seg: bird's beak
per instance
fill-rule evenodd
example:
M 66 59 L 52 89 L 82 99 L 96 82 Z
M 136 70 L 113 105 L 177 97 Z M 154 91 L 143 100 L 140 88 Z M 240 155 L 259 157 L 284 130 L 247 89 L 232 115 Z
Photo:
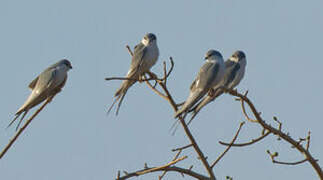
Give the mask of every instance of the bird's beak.
M 72 66 L 70 64 L 69 68 L 72 69 Z
M 204 57 L 205 61 L 208 57 L 206 56 Z

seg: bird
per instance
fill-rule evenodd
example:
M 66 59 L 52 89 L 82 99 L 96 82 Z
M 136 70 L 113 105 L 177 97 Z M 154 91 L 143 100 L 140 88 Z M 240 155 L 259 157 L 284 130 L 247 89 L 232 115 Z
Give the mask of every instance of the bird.
M 123 81 L 119 89 L 115 92 L 114 96 L 115 100 L 114 101 L 108 110 L 108 114 L 109 113 L 117 101 L 119 101 L 116 112 L 116 115 L 118 115 L 120 107 L 125 96 L 129 88 L 138 81 L 142 79 L 141 78 L 145 73 L 149 73 L 151 68 L 155 65 L 158 59 L 159 55 L 159 50 L 157 44 L 157 39 L 155 34 L 151 33 L 148 33 L 144 35 L 144 36 L 140 42 L 140 43 L 135 46 L 134 51 L 132 58 L 131 64 L 126 76 L 127 79 Z
M 71 63 L 67 59 L 63 59 L 47 68 L 32 81 L 30 83 L 28 87 L 30 88 L 31 92 L 31 93 L 27 99 L 24 103 L 17 111 L 15 114 L 15 118 L 11 121 L 7 128 L 11 126 L 19 116 L 23 113 L 23 114 L 16 128 L 16 130 L 18 129 L 20 124 L 30 109 L 36 106 L 48 98 L 56 94 L 61 91 L 61 88 L 65 85 L 67 78 L 67 73 L 72 67 Z
M 225 63 L 225 73 L 222 86 L 228 88 L 228 89 L 232 89 L 238 85 L 244 77 L 246 65 L 247 64 L 246 57 L 245 53 L 240 50 L 236 50 L 231 56 Z M 204 106 L 213 101 L 219 96 L 223 94 L 224 92 L 223 90 L 217 87 L 212 87 L 215 92 L 213 96 L 207 96 L 202 100 L 191 110 L 192 114 L 192 116 L 189 122 L 187 123 L 189 124 Z
M 176 112 L 174 117 L 177 118 L 184 113 L 184 117 L 185 117 L 188 111 L 204 96 L 208 93 L 211 88 L 220 84 L 223 78 L 225 69 L 224 70 L 224 65 L 223 58 L 220 52 L 212 49 L 208 50 L 205 56 L 206 61 L 200 69 L 199 73 L 198 73 L 196 78 L 193 82 L 190 87 L 190 92 L 188 97 L 181 108 Z

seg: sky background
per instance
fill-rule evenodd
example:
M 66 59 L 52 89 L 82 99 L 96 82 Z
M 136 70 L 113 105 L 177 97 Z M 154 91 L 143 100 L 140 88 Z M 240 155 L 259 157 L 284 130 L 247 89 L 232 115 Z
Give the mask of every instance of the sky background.
M 159 60 L 152 70 L 158 74 L 162 74 L 162 62 L 172 56 L 175 62 L 175 68 L 168 82 L 169 89 L 177 102 L 185 100 L 188 95 L 190 85 L 203 63 L 203 57 L 208 49 L 218 49 L 227 58 L 236 50 L 243 50 L 247 57 L 247 67 L 245 77 L 237 89 L 243 92 L 249 89 L 249 96 L 266 121 L 276 125 L 271 118 L 276 115 L 283 123 L 283 130 L 296 139 L 305 136 L 310 129 L 312 135 L 310 152 L 316 159 L 323 160 L 322 126 L 322 83 L 323 1 L 317 0 L 306 1 L 280 0 L 261 1 L 251 0 L 202 1 L 184 0 L 173 1 L 169 0 L 157 1 L 143 0 L 133 1 L 91 0 L 57 0 L 53 1 L 37 0 L 0 0 L 0 56 L 1 64 L 0 79 L 1 83 L 0 120 L 0 149 L 4 147 L 15 132 L 15 127 L 6 129 L 15 112 L 23 103 L 29 94 L 28 85 L 41 71 L 63 58 L 69 59 L 73 66 L 64 89 L 33 121 L 0 162 L 0 179 L 13 180 L 27 179 L 46 180 L 66 180 L 70 179 L 87 180 L 94 179 L 99 180 L 115 178 L 118 170 L 134 171 L 143 168 L 145 161 L 150 166 L 163 165 L 173 158 L 174 154 L 171 149 L 190 144 L 181 127 L 173 137 L 169 130 L 174 121 L 172 109 L 166 101 L 155 94 L 144 84 L 136 84 L 128 92 L 118 116 L 105 114 L 113 99 L 113 94 L 120 85 L 120 81 L 104 81 L 105 77 L 125 75 L 130 64 L 130 57 L 125 47 L 127 43 L 133 48 L 148 31 L 156 34 L 160 51 Z M 237 179 L 319 179 L 309 163 L 293 166 L 273 165 L 265 150 L 279 151 L 278 160 L 287 161 L 303 160 L 303 156 L 289 145 L 273 136 L 270 136 L 258 144 L 242 148 L 232 148 L 214 169 L 217 179 L 224 179 L 227 175 Z M 226 148 L 218 144 L 219 140 L 230 142 L 240 123 L 246 120 L 241 112 L 240 104 L 228 95 L 223 95 L 216 101 L 204 108 L 190 126 L 192 132 L 209 161 L 213 161 Z M 243 128 L 237 142 L 245 142 L 259 136 L 262 129 L 257 124 L 247 123 Z M 194 151 L 186 150 L 184 154 L 190 157 L 176 165 L 188 168 L 194 164 L 193 170 L 206 174 Z M 138 179 L 147 180 L 156 179 L 160 173 L 142 176 Z M 165 179 L 182 179 L 180 174 L 168 173 Z

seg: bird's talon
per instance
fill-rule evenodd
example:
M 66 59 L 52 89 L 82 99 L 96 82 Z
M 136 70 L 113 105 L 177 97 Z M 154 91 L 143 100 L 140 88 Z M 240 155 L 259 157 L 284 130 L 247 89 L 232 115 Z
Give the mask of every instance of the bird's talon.
M 215 93 L 215 91 L 212 87 L 208 92 L 208 95 L 211 97 L 213 97 Z

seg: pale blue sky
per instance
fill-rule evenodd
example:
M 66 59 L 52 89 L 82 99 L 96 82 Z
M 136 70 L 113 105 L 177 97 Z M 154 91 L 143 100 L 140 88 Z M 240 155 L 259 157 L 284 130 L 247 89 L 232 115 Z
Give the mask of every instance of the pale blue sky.
M 62 58 L 68 58 L 73 66 L 67 83 L 62 92 L 38 116 L 0 162 L 0 179 L 13 180 L 27 179 L 46 180 L 65 180 L 114 179 L 118 170 L 133 171 L 143 167 L 145 162 L 152 166 L 161 165 L 173 158 L 170 149 L 188 144 L 188 140 L 180 128 L 174 137 L 168 131 L 174 121 L 172 110 L 166 101 L 157 96 L 144 84 L 137 84 L 129 90 L 118 117 L 106 114 L 106 109 L 112 102 L 113 95 L 121 81 L 105 82 L 104 78 L 110 76 L 124 76 L 128 70 L 131 58 L 125 48 L 126 43 L 133 47 L 147 31 L 157 34 L 160 55 L 159 61 L 152 70 L 157 73 L 161 73 L 162 61 L 173 55 L 175 68 L 169 82 L 169 88 L 177 102 L 182 101 L 187 97 L 190 84 L 203 62 L 203 57 L 206 51 L 211 48 L 218 49 L 226 59 L 237 49 L 245 51 L 248 59 L 246 75 L 238 89 L 244 91 L 248 89 L 250 97 L 267 122 L 271 122 L 272 116 L 277 116 L 283 123 L 283 129 L 297 139 L 306 135 L 308 130 L 312 131 L 311 152 L 315 158 L 323 160 L 322 127 L 322 82 L 323 2 L 319 0 L 306 1 L 284 0 L 259 1 L 253 0 L 199 1 L 187 0 L 169 1 L 114 1 L 94 0 L 90 1 L 70 0 L 45 1 L 41 0 L 0 0 L 0 55 L 1 63 L 0 80 L 2 84 L 1 97 L 0 146 L 1 150 L 14 134 L 14 128 L 5 129 L 16 111 L 25 100 L 29 93 L 27 86 L 32 79 L 44 69 Z M 302 155 L 285 143 L 271 136 L 260 143 L 249 147 L 232 149 L 216 167 L 215 172 L 218 179 L 224 179 L 228 175 L 236 179 L 317 179 L 317 175 L 308 163 L 292 167 L 272 164 L 265 150 L 280 151 L 279 160 L 295 161 L 303 159 Z M 241 113 L 240 104 L 231 97 L 226 95 L 206 107 L 192 123 L 191 130 L 209 160 L 215 159 L 225 148 L 217 143 L 220 140 L 230 141 L 238 127 L 239 123 L 245 120 Z M 261 130 L 259 125 L 247 123 L 243 128 L 238 141 L 244 142 L 259 135 Z M 194 164 L 194 171 L 205 172 L 192 151 L 187 151 L 188 159 L 178 164 L 187 167 Z M 169 173 L 165 179 L 181 179 L 180 175 Z M 144 180 L 156 179 L 159 174 L 139 177 Z

